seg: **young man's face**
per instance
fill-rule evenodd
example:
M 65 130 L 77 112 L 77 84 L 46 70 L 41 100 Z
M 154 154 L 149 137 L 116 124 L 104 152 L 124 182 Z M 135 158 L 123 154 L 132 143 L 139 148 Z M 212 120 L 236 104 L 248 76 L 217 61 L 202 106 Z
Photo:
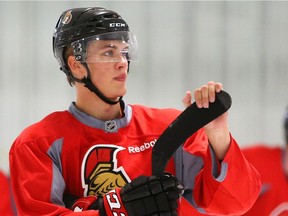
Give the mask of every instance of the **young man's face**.
M 129 45 L 123 41 L 117 40 L 100 40 L 98 41 L 93 41 L 88 43 L 87 49 L 87 53 L 86 62 L 91 72 L 91 79 L 95 86 L 108 98 L 113 99 L 122 96 L 126 94 L 126 83 L 128 68 L 128 61 L 126 57 L 129 51 Z

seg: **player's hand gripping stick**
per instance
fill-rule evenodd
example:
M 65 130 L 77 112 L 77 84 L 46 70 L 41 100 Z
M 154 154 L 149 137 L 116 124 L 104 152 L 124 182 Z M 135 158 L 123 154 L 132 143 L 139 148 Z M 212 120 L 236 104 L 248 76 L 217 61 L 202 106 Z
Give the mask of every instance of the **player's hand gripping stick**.
M 232 101 L 230 96 L 227 92 L 223 91 L 216 93 L 216 97 L 215 102 L 209 104 L 209 108 L 198 108 L 195 102 L 187 108 L 169 125 L 158 139 L 155 144 L 153 148 L 152 157 L 152 175 L 160 176 L 164 172 L 166 165 L 173 154 L 177 149 L 180 146 L 185 142 L 185 140 L 201 128 L 218 117 L 223 114 L 231 107 Z

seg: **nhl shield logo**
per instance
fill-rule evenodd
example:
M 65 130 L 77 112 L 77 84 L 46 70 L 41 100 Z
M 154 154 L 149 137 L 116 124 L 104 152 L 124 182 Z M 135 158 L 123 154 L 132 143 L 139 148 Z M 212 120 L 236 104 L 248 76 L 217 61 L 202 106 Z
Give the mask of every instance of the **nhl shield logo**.
M 110 121 L 106 121 L 105 124 L 105 131 L 107 132 L 111 132 L 109 133 L 113 132 L 116 132 L 118 129 L 117 122 L 114 120 L 108 120 Z

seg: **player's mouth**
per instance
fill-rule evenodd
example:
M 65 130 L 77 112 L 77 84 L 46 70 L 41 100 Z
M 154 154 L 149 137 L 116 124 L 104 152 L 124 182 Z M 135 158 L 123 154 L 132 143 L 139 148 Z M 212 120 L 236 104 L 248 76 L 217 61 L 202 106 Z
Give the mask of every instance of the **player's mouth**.
M 122 74 L 118 76 L 113 79 L 120 82 L 125 82 L 127 78 L 127 75 L 126 74 Z

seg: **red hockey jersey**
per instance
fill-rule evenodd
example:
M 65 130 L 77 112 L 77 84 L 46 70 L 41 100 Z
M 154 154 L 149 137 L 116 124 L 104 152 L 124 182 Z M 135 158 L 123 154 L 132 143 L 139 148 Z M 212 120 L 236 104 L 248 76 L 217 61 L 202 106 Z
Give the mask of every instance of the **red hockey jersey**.
M 169 124 L 180 114 L 180 110 L 170 109 L 158 109 L 137 105 L 125 105 L 125 117 L 109 121 L 100 121 L 77 110 L 73 102 L 67 111 L 52 113 L 39 122 L 25 129 L 14 142 L 10 151 L 10 165 L 13 189 L 18 210 L 21 215 L 99 215 L 98 211 L 94 210 L 79 212 L 73 212 L 65 207 L 63 200 L 63 193 L 81 197 L 93 194 L 100 196 L 116 187 L 121 187 L 140 175 L 151 175 L 151 155 L 153 146 L 160 135 Z M 260 180 L 258 172 L 247 162 L 234 139 L 231 136 L 231 144 L 224 160 L 220 163 L 216 160 L 203 129 L 201 129 L 186 141 L 183 148 L 178 149 L 174 156 L 167 166 L 167 171 L 172 172 L 185 186 L 185 197 L 191 203 L 180 209 L 179 215 L 190 215 L 190 211 L 196 211 L 227 215 L 244 213 L 251 207 L 258 195 L 260 188 Z
M 285 173 L 283 163 L 287 158 L 285 159 L 284 149 L 277 147 L 269 147 L 262 144 L 257 144 L 257 145 L 243 149 L 243 152 L 246 157 L 254 166 L 259 172 L 261 176 L 262 185 L 261 190 L 259 197 L 253 207 L 244 215 L 247 216 L 263 215 L 276 216 L 288 216 L 288 177 Z
M 3 216 L 13 216 L 17 215 L 16 211 L 14 208 L 14 204 L 11 189 L 10 184 L 10 180 L 9 178 L 4 172 L 0 171 L 0 193 L 1 197 L 0 208 L 0 215 Z

